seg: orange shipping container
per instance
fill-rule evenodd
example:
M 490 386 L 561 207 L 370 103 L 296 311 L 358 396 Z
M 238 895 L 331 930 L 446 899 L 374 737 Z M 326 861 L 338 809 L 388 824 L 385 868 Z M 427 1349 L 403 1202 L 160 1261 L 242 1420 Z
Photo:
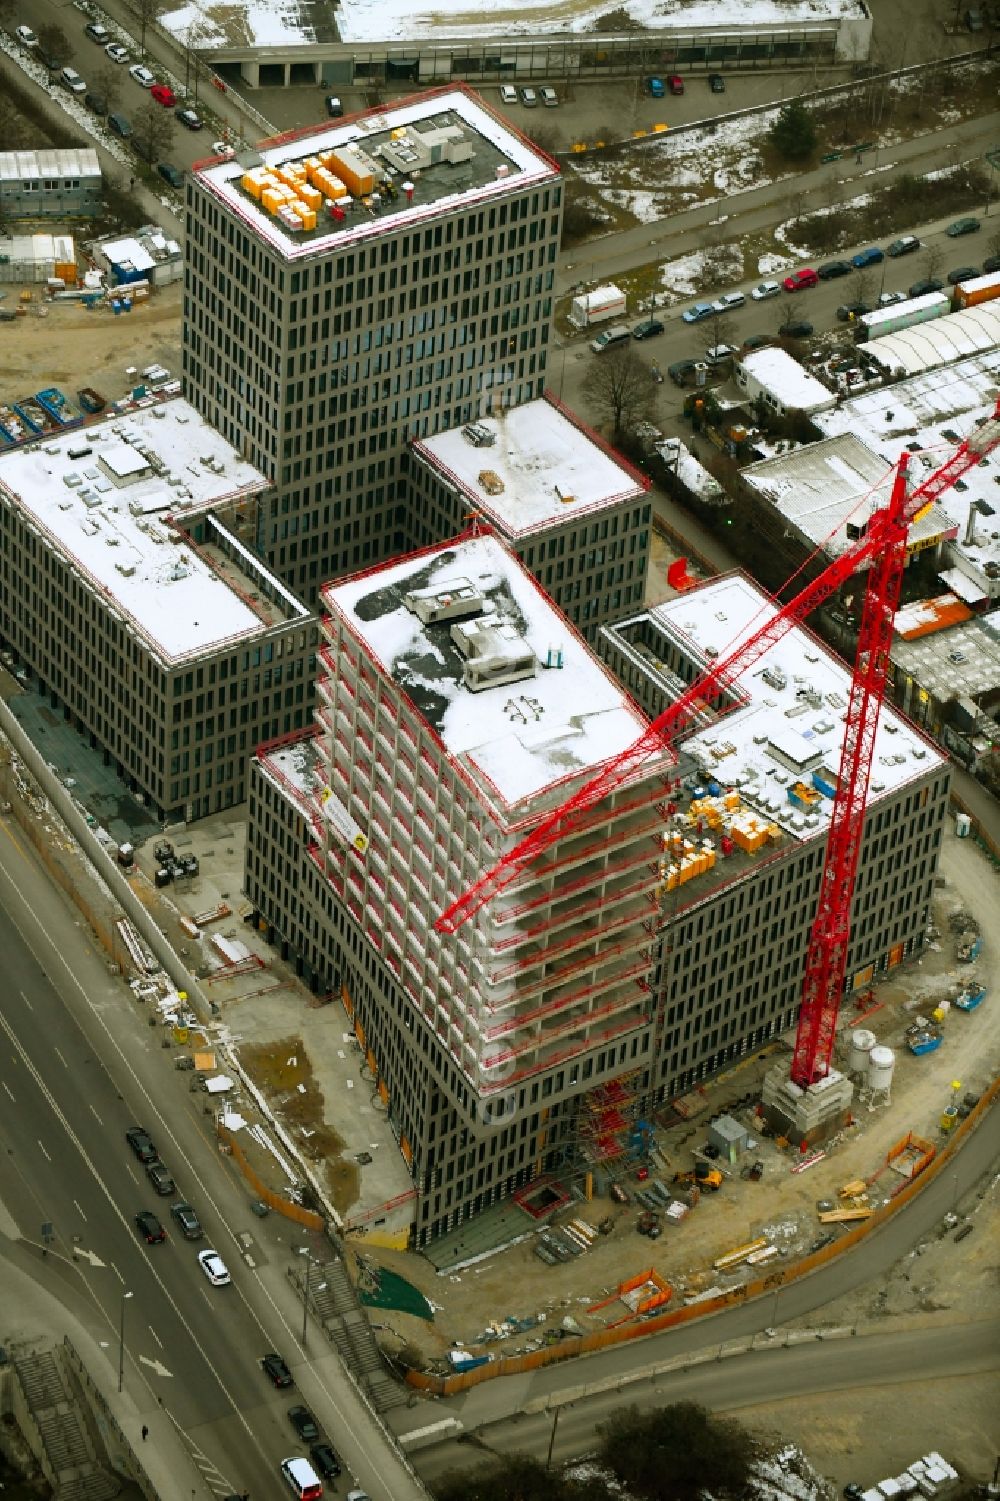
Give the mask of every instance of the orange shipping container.
M 349 192 L 355 196 L 363 196 L 371 193 L 374 187 L 374 174 L 361 157 L 345 148 L 332 154 L 329 164 L 346 185 Z

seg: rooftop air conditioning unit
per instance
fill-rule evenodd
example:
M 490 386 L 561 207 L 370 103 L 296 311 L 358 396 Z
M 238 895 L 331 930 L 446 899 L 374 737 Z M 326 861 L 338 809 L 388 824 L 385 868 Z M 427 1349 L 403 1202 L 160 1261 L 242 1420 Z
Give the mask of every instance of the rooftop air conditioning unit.
M 468 579 L 456 578 L 431 587 L 408 592 L 404 601 L 407 607 L 425 626 L 445 621 L 464 619 L 482 614 L 485 608 L 485 600 Z

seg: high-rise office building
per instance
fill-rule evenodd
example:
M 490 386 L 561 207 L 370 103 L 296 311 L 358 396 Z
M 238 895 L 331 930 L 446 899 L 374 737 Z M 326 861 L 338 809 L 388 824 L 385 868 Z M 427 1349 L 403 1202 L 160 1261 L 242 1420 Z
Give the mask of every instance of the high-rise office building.
M 283 134 L 230 161 L 211 160 L 193 169 L 188 189 L 183 363 L 185 395 L 274 486 L 257 517 L 256 546 L 272 568 L 309 601 L 329 578 L 384 560 L 405 546 L 407 442 L 542 395 L 551 318 L 554 269 L 561 229 L 561 184 L 558 166 L 469 90 L 449 87 L 354 117 Z

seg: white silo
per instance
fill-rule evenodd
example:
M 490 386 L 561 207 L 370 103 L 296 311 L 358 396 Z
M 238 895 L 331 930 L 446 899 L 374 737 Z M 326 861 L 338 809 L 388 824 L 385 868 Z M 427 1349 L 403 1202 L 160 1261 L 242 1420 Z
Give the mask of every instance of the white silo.
M 889 1103 L 891 1087 L 895 1064 L 895 1056 L 892 1049 L 882 1046 L 875 1046 L 870 1053 L 866 1089 L 869 1107 L 873 1109 L 876 1105 Z
M 874 1033 L 867 1029 L 856 1029 L 850 1033 L 847 1071 L 849 1075 L 861 1074 L 867 1076 L 870 1064 L 870 1057 L 876 1045 L 876 1038 Z

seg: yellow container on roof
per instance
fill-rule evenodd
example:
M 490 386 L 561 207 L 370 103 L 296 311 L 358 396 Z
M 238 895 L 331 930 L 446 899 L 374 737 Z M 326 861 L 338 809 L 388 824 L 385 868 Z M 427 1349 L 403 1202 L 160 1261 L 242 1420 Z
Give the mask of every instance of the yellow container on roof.
M 315 209 L 300 201 L 297 210 L 302 220 L 302 226 L 304 230 L 314 230 L 316 226 L 317 216 Z
M 307 184 L 300 185 L 298 196 L 300 201 L 306 205 L 312 210 L 316 210 L 322 205 L 323 195 L 318 189 Z
M 261 201 L 263 205 L 272 215 L 276 214 L 286 199 L 286 194 L 280 186 L 266 187 L 261 195 Z
M 366 196 L 372 192 L 375 184 L 374 175 L 364 162 L 359 160 L 346 149 L 333 152 L 329 165 L 345 184 L 349 192 L 355 196 Z

